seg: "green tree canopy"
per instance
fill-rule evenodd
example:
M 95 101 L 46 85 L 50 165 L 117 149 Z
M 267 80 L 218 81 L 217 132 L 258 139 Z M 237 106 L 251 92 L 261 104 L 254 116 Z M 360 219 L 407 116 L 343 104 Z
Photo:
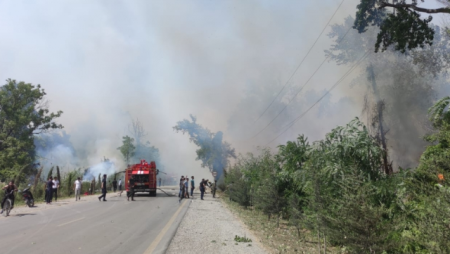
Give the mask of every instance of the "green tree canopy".
M 21 82 L 17 82 L 11 79 L 7 79 L 5 86 L 0 87 L 0 177 L 15 177 L 24 172 L 29 164 L 33 163 L 34 157 L 34 136 L 52 129 L 60 129 L 64 127 L 60 124 L 57 124 L 54 120 L 62 115 L 62 110 L 55 113 L 50 112 L 45 97 L 46 94 L 40 85 L 35 86 L 29 83 Z
M 378 26 L 380 28 L 375 45 L 375 52 L 379 52 L 380 46 L 383 51 L 392 45 L 395 49 L 404 53 L 407 49 L 411 49 L 433 44 L 434 31 L 430 24 L 432 16 L 422 17 L 421 14 L 444 13 L 450 13 L 450 8 L 445 7 L 441 8 L 431 9 L 424 8 L 417 6 L 417 0 L 412 0 L 411 4 L 403 0 L 360 0 L 360 4 L 357 7 L 356 18 L 353 26 L 361 33 L 365 32 L 369 26 Z
M 176 132 L 181 131 L 183 134 L 188 133 L 191 141 L 195 143 L 200 148 L 196 151 L 197 155 L 197 160 L 202 160 L 202 167 L 206 167 L 213 171 L 217 171 L 217 177 L 220 177 L 226 167 L 227 167 L 229 158 L 236 158 L 235 151 L 230 145 L 229 143 L 223 141 L 223 133 L 221 132 L 213 133 L 196 122 L 196 117 L 190 115 L 192 122 L 186 119 L 178 122 L 176 126 L 173 127 Z
M 122 143 L 123 142 L 122 146 L 121 146 L 117 148 L 122 154 L 127 165 L 129 164 L 130 160 L 134 155 L 136 147 L 133 145 L 134 139 L 128 136 L 125 136 L 124 135 Z

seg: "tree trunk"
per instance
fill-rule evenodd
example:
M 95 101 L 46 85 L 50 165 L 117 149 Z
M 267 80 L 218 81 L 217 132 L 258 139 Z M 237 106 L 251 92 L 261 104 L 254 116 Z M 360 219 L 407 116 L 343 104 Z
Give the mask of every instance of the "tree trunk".
M 57 176 L 58 180 L 60 183 L 61 185 L 61 181 L 62 179 L 61 178 L 59 166 L 56 166 L 57 172 Z
M 369 73 L 369 78 L 372 83 L 372 85 L 376 101 L 377 106 L 378 124 L 378 132 L 380 136 L 380 139 L 383 150 L 383 169 L 385 173 L 385 174 L 390 175 L 393 173 L 392 169 L 388 163 L 387 154 L 387 148 L 384 128 L 383 125 L 383 117 L 384 103 L 381 99 L 377 88 L 377 84 L 376 84 L 374 71 L 372 65 L 370 65 L 367 70 Z
M 41 166 L 41 167 L 38 171 L 38 172 L 35 177 L 34 186 L 33 185 L 34 189 L 32 190 L 36 190 L 37 186 L 39 182 L 40 178 L 43 168 L 43 166 Z
M 53 165 L 48 173 L 47 179 L 44 180 L 48 180 L 51 176 L 52 178 L 52 174 L 53 172 L 54 166 Z
M 321 254 L 321 244 L 320 235 L 320 231 L 318 228 L 318 246 L 319 254 Z

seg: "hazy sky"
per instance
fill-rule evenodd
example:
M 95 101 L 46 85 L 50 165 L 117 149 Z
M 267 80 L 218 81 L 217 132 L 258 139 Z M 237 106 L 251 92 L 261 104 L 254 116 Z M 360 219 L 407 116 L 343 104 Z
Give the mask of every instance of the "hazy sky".
M 208 171 L 200 168 L 200 163 L 195 160 L 195 145 L 189 142 L 188 136 L 173 132 L 172 126 L 190 114 L 197 116 L 198 122 L 214 132 L 222 130 L 226 140 L 243 153 L 255 146 L 262 145 L 277 133 L 264 133 L 261 139 L 247 140 L 228 132 L 231 117 L 239 113 L 242 120 L 248 113 L 237 107 L 245 97 L 249 86 L 266 86 L 275 92 L 282 87 L 342 0 L 252 1 L 211 1 L 187 1 L 134 1 L 0 1 L 0 80 L 9 78 L 41 85 L 47 92 L 51 110 L 63 110 L 64 114 L 60 119 L 76 148 L 88 150 L 89 158 L 82 158 L 86 164 L 98 162 L 104 156 L 120 161 L 121 157 L 116 148 L 120 145 L 122 136 L 126 135 L 132 118 L 139 118 L 148 132 L 147 139 L 159 149 L 167 170 L 208 177 Z M 293 87 L 302 85 L 325 57 L 323 52 L 331 43 L 325 33 L 292 81 Z M 332 86 L 347 68 L 328 61 L 305 89 L 320 92 Z M 301 131 L 318 138 L 331 128 L 324 119 L 315 121 L 314 115 L 303 124 L 286 133 L 282 140 L 294 139 Z M 346 0 L 331 23 L 342 23 L 344 18 L 354 14 L 358 0 Z M 359 107 L 345 116 L 334 116 L 334 123 L 344 124 L 360 111 Z M 265 118 L 255 126 L 241 125 L 249 136 L 269 121 Z M 344 88 L 333 94 L 333 100 L 338 101 L 348 88 Z M 258 117 L 254 112 L 248 112 L 249 123 Z M 239 128 L 240 123 L 233 123 L 233 129 Z M 267 105 L 270 101 L 265 100 L 260 105 Z M 342 87 L 348 87 L 345 81 Z

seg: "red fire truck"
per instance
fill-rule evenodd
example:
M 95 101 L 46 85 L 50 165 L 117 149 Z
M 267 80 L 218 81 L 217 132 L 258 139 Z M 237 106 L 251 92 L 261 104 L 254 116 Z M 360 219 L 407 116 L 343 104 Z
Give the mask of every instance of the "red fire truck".
M 144 160 L 140 160 L 142 161 L 138 164 L 130 165 L 125 171 L 125 189 L 128 193 L 130 187 L 129 184 L 129 180 L 132 174 L 135 182 L 134 185 L 134 189 L 135 193 L 140 192 L 144 192 L 149 193 L 150 196 L 156 196 L 157 184 L 157 175 L 159 170 L 157 170 L 155 162 L 153 161 L 149 163 Z

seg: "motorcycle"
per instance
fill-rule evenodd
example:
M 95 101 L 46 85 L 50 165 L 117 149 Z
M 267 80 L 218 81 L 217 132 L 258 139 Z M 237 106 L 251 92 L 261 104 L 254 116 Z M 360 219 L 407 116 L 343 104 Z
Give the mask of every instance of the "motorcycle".
M 30 185 L 29 183 L 28 188 L 27 188 L 22 191 L 20 191 L 22 194 L 23 199 L 24 197 L 25 202 L 28 207 L 33 207 L 34 205 L 34 199 L 32 194 L 30 190 L 31 183 Z
M 12 201 L 10 197 L 12 196 L 10 195 L 14 195 L 14 190 L 13 190 L 8 193 L 6 193 L 6 195 L 7 199 L 6 199 L 3 207 L 4 215 L 5 217 L 9 216 L 10 212 L 12 208 Z

